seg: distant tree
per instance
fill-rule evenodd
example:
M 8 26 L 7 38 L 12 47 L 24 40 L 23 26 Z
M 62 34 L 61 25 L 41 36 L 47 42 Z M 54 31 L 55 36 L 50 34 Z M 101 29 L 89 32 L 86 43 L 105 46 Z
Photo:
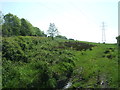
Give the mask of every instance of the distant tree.
M 0 25 L 4 24 L 3 23 L 3 15 L 1 10 L 0 12 Z
M 20 34 L 23 36 L 29 36 L 34 34 L 34 32 L 32 32 L 33 27 L 31 23 L 23 18 L 21 19 L 21 23 Z
M 21 23 L 19 18 L 16 16 L 10 13 L 8 14 L 6 14 L 3 19 L 4 19 L 4 24 L 3 22 L 2 30 L 3 36 L 9 36 L 16 35 L 20 35 L 20 27 Z
M 42 31 L 37 27 L 33 27 L 33 35 L 36 36 L 46 36 L 43 31 Z
M 58 30 L 55 25 L 54 23 L 50 23 L 49 30 L 48 28 L 47 33 L 50 37 L 52 37 L 53 40 L 55 36 L 58 35 Z
M 0 35 L 2 35 L 2 29 L 3 19 L 3 15 L 1 10 L 0 13 Z
M 7 14 L 3 17 L 4 21 L 3 23 L 2 16 L 2 12 L 0 12 L 0 27 L 2 27 L 2 31 L 0 33 L 2 32 L 2 35 L 5 36 L 19 36 L 17 35 L 24 36 L 46 36 L 43 31 L 42 31 L 38 28 L 33 26 L 30 22 L 25 19 L 24 18 L 20 19 L 15 15 L 11 14 L 12 13 Z
M 117 38 L 116 36 L 118 47 L 120 50 L 120 34 Z
M 57 35 L 56 38 L 67 39 L 66 37 L 61 35 Z
M 41 30 L 39 28 L 35 27 L 33 27 L 33 36 L 41 36 L 42 34 Z
M 73 40 L 75 39 L 69 38 L 69 40 Z

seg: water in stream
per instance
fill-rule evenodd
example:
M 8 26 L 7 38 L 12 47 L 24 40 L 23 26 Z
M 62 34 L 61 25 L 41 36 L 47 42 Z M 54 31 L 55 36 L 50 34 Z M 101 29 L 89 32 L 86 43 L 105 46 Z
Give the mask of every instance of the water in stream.
M 63 88 L 65 89 L 69 88 L 72 84 L 71 82 L 68 82 L 66 86 Z

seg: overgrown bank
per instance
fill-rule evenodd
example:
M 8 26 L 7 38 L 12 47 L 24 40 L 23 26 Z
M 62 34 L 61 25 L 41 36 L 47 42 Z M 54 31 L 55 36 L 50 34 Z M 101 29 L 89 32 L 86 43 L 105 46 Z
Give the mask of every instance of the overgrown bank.
M 118 81 L 118 73 L 117 66 L 118 68 L 117 53 L 117 46 L 115 45 L 85 43 L 77 41 L 70 40 L 58 39 L 53 40 L 50 38 L 45 37 L 25 36 L 16 36 L 14 37 L 3 37 L 3 48 L 2 52 L 3 68 L 2 67 L 3 74 L 3 88 L 63 88 L 65 85 L 69 80 L 71 78 L 72 85 L 71 88 L 100 88 L 104 87 L 113 88 L 117 87 Z M 100 85 L 103 80 L 106 85 L 106 86 Z

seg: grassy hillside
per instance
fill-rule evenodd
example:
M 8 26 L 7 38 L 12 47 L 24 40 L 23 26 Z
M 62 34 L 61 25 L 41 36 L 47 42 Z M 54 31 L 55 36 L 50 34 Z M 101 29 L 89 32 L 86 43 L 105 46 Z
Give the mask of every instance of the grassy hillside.
M 2 56 L 3 64 L 2 73 L 3 75 L 2 80 L 3 84 L 3 88 L 63 88 L 69 81 L 73 84 L 69 87 L 71 88 L 114 88 L 118 87 L 118 62 L 117 45 L 113 44 L 103 44 L 84 42 L 77 41 L 71 40 L 57 39 L 57 38 L 53 40 L 50 38 L 45 37 L 23 36 L 18 36 L 14 37 L 3 37 L 3 41 Z

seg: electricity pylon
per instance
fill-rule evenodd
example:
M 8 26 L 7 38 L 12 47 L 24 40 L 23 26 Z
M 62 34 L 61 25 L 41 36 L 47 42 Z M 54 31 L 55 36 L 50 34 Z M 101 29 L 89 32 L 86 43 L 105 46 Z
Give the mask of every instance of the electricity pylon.
M 106 23 L 102 22 L 102 42 L 105 43 L 106 41 L 105 28 L 105 24 Z

